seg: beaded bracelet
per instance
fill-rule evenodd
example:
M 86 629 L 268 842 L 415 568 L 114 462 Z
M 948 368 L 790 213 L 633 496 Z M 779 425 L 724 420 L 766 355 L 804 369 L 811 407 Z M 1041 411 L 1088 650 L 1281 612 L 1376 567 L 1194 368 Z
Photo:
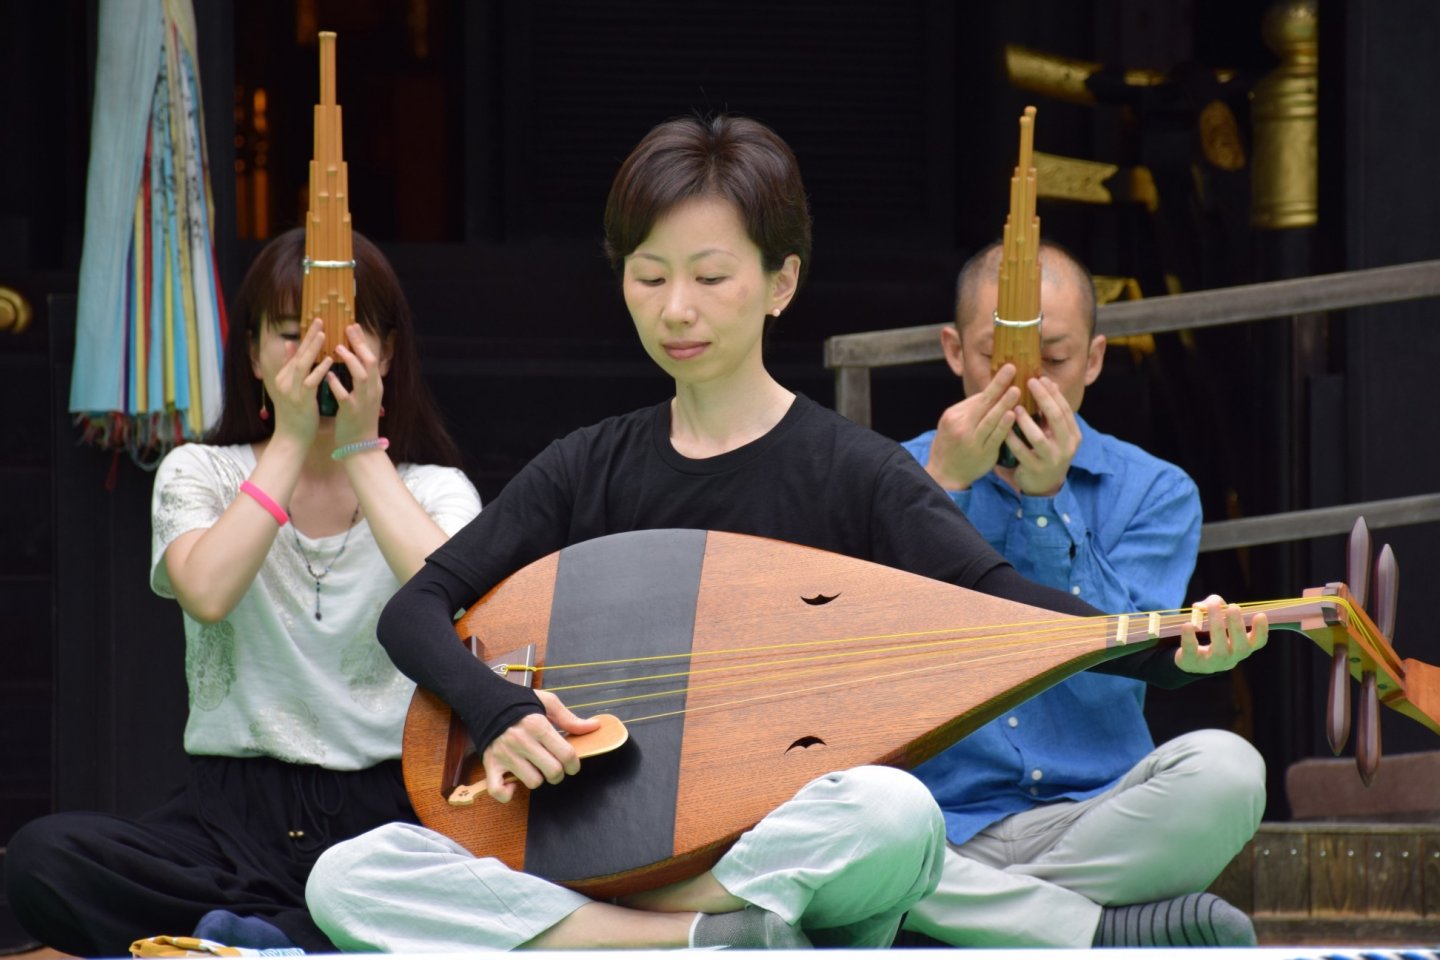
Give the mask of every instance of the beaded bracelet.
M 257 486 L 248 480 L 241 483 L 239 489 L 248 495 L 263 508 L 272 515 L 278 525 L 282 527 L 288 523 L 289 519 L 287 512 L 277 503 Z
M 333 460 L 340 460 L 352 454 L 368 450 L 375 449 L 382 451 L 387 450 L 389 446 L 389 438 L 381 437 L 359 441 L 340 446 L 333 451 L 331 455 Z

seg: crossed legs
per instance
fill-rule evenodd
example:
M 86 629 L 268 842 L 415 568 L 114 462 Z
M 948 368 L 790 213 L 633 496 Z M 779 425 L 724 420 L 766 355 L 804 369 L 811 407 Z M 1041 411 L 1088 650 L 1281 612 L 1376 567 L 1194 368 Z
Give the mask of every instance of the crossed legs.
M 507 868 L 492 858 L 478 859 L 447 838 L 423 828 L 394 823 L 336 846 L 320 858 L 309 879 L 306 898 L 315 920 L 342 950 L 400 952 L 481 949 L 688 946 L 698 914 L 732 913 L 751 903 L 822 944 L 888 946 L 904 913 L 938 882 L 944 858 L 943 821 L 925 786 L 903 771 L 865 766 L 817 778 L 741 838 L 708 874 L 629 899 L 625 906 L 597 902 L 545 880 Z
M 1256 831 L 1264 806 L 1264 763 L 1245 740 L 1223 731 L 1205 730 L 1181 736 L 1155 749 L 1107 792 L 1081 802 L 1049 804 L 1002 820 L 965 843 L 948 849 L 940 886 L 908 912 L 904 928 L 959 946 L 1090 947 L 1105 907 L 1161 900 L 1204 890 Z

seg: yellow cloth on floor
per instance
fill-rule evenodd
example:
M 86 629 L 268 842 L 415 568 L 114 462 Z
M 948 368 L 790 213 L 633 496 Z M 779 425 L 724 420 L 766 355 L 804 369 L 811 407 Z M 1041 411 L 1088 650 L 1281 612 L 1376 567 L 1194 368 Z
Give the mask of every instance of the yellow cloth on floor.
M 303 956 L 305 951 L 299 947 L 267 948 L 260 949 L 228 946 L 210 940 L 189 936 L 161 936 L 138 939 L 130 947 L 131 956 L 143 958 L 226 957 L 276 957 Z
M 190 936 L 155 936 L 136 940 L 131 944 L 130 951 L 132 957 L 160 958 L 202 957 L 237 957 L 256 951 L 243 951 L 238 948 L 226 946 L 215 942 Z

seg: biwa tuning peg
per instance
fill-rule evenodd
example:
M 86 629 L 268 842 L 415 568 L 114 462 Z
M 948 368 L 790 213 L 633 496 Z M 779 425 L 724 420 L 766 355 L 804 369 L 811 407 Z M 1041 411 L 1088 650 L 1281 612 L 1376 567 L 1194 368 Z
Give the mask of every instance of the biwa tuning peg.
M 1347 552 L 1347 583 L 1356 604 L 1365 608 L 1370 580 L 1371 548 L 1371 536 L 1363 516 L 1357 517 L 1349 536 Z
M 1362 781 L 1367 787 L 1371 785 L 1381 760 L 1379 701 L 1376 675 L 1374 671 L 1365 671 L 1362 676 L 1360 699 L 1357 718 L 1356 764 Z
M 1398 596 L 1398 563 L 1390 547 L 1387 543 L 1381 549 L 1376 565 L 1374 582 L 1375 586 L 1371 607 L 1372 617 L 1387 642 L 1394 647 L 1394 635 Z
M 1343 750 L 1349 737 L 1351 718 L 1351 699 L 1349 667 L 1349 644 L 1336 643 L 1333 649 L 1329 688 L 1327 702 L 1327 739 L 1333 755 L 1339 755 Z

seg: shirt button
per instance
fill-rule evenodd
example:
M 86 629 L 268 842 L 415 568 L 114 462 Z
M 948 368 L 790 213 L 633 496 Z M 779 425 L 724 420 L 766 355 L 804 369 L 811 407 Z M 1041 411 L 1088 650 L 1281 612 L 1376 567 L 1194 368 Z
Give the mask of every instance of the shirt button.
M 1038 796 L 1039 792 L 1038 788 L 1032 787 L 1029 791 L 1032 796 Z
M 1068 513 L 1061 514 L 1062 521 L 1067 525 L 1071 522 Z
M 1017 519 L 1023 518 L 1023 508 L 1017 508 L 1015 515 Z
M 1043 528 L 1048 525 L 1048 518 L 1044 516 L 1041 516 L 1036 519 L 1036 523 L 1038 527 Z
M 1043 777 L 1043 771 L 1038 768 L 1031 771 L 1031 777 L 1033 781 L 1040 781 Z
M 1079 585 L 1074 585 L 1071 589 L 1071 593 L 1078 596 L 1081 592 L 1081 589 Z
M 1007 723 L 1009 727 L 1014 728 L 1018 726 L 1018 718 L 1012 716 L 1008 718 Z

